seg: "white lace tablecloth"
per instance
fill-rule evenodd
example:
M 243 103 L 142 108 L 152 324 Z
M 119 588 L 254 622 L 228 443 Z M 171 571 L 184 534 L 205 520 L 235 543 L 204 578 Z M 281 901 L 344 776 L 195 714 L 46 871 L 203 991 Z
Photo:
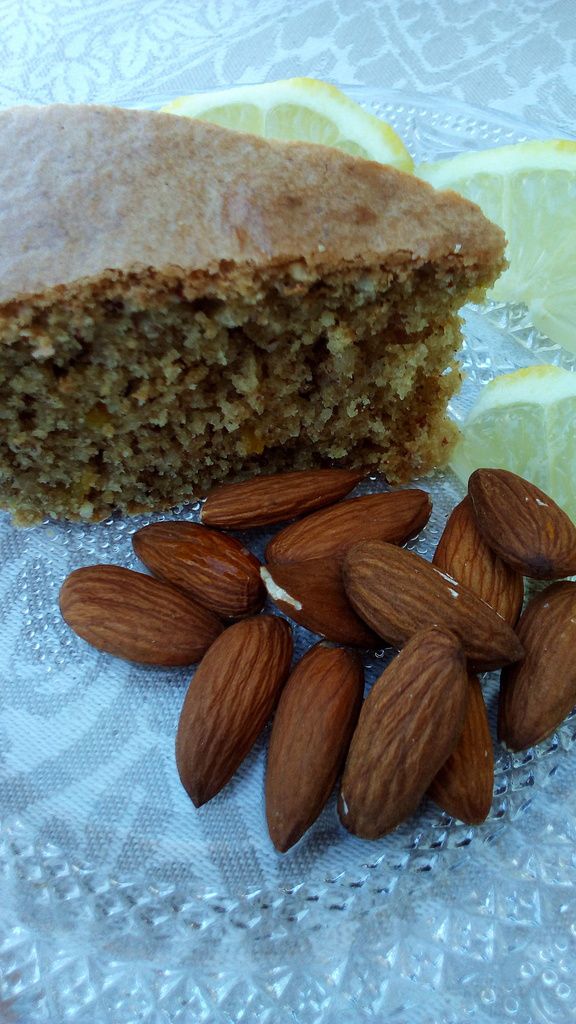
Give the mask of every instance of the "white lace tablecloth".
M 554 124 L 572 134 L 576 120 L 576 5 L 573 0 L 1 0 L 0 13 L 0 105 L 27 102 L 95 102 L 136 103 L 161 93 L 169 96 L 238 83 L 254 82 L 308 74 L 340 83 L 442 95 L 481 107 L 492 107 L 547 126 Z
M 537 751 L 500 759 L 493 808 L 485 827 L 474 831 L 429 811 L 382 844 L 364 844 L 337 833 L 329 811 L 314 839 L 290 861 L 250 842 L 263 831 L 261 806 L 247 794 L 261 793 L 262 750 L 247 760 L 236 788 L 206 809 L 200 827 L 176 777 L 171 748 L 186 672 L 171 680 L 98 656 L 64 631 L 55 602 L 63 574 L 77 565 L 116 557 L 131 565 L 129 522 L 94 529 L 58 525 L 17 532 L 0 516 L 0 1024 L 355 1024 L 362 1021 L 378 1024 L 568 1024 L 576 1019 L 576 859 L 575 718 Z M 302 75 L 333 81 L 397 126 L 418 158 L 531 137 L 576 134 L 576 0 L 101 0 L 0 0 L 0 106 L 60 101 L 155 105 L 189 91 Z M 471 387 L 522 361 L 566 359 L 532 331 L 521 309 L 470 312 L 465 363 Z M 444 509 L 439 498 L 432 538 L 438 535 Z M 524 348 L 508 351 L 510 337 Z

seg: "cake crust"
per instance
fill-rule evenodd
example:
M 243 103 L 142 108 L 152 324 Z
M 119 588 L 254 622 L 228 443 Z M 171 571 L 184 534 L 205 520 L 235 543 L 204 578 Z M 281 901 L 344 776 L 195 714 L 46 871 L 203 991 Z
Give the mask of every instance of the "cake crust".
M 113 271 L 128 275 L 151 269 L 170 278 L 188 272 L 227 273 L 229 263 L 255 268 L 301 260 L 316 267 L 334 268 L 343 261 L 395 265 L 400 261 L 422 263 L 452 256 L 461 263 L 493 264 L 502 254 L 503 234 L 475 205 L 452 192 L 436 192 L 429 185 L 400 171 L 319 145 L 265 140 L 174 115 L 148 111 L 84 105 L 55 105 L 47 107 L 20 107 L 0 113 L 0 283 L 0 303 L 51 293 L 62 286 L 105 278 Z

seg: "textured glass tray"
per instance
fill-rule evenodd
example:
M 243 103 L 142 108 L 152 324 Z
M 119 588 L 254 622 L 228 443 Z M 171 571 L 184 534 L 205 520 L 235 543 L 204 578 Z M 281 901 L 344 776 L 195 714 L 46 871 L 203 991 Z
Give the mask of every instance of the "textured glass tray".
M 179 784 L 173 757 L 175 728 L 190 672 L 133 667 L 92 650 L 63 626 L 57 608 L 58 587 L 72 568 L 103 560 L 141 568 L 131 551 L 130 535 L 151 518 L 111 520 L 96 527 L 48 523 L 31 530 L 14 530 L 4 514 L 0 517 L 0 1021 L 115 1024 L 255 1020 L 289 1024 L 374 1020 L 395 1024 L 460 1024 L 464 1021 L 564 1022 L 575 1018 L 576 852 L 575 719 L 570 720 L 546 743 L 517 757 L 497 750 L 495 797 L 488 821 L 476 830 L 454 821 L 430 804 L 388 838 L 372 843 L 356 840 L 339 827 L 333 801 L 305 839 L 285 857 L 276 854 L 267 836 L 263 805 L 266 735 L 222 794 L 197 812 Z M 499 114 L 474 110 L 446 101 L 350 88 L 348 93 L 395 125 L 418 161 L 543 135 Z M 494 305 L 467 308 L 463 362 L 469 378 L 451 411 L 460 420 L 482 384 L 500 372 L 543 360 L 575 369 L 575 361 L 534 331 L 522 309 Z M 454 477 L 444 473 L 418 482 L 432 492 L 435 513 L 414 549 L 430 556 L 448 511 L 463 493 Z M 378 653 L 368 660 L 369 678 L 375 678 L 384 662 Z M 486 676 L 486 692 L 492 706 L 497 686 Z M 299 650 L 311 643 L 311 634 L 298 630 Z M 199 509 L 187 507 L 180 514 L 194 520 Z

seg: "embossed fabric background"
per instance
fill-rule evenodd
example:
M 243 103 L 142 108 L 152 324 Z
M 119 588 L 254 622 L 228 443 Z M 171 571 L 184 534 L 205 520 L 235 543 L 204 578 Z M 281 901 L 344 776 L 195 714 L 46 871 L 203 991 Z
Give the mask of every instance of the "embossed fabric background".
M 278 858 L 267 843 L 261 797 L 265 744 L 258 745 L 229 789 L 197 815 L 178 784 L 173 761 L 173 735 L 188 674 L 128 666 L 90 650 L 62 626 L 55 606 L 59 584 L 70 568 L 100 560 L 133 565 L 129 536 L 140 522 L 116 520 L 97 528 L 50 524 L 18 532 L 0 515 L 0 1022 L 108 1024 L 268 1021 L 272 1024 L 334 1024 L 367 1020 L 387 1024 L 565 1023 L 576 1018 L 573 975 L 576 961 L 576 823 L 574 718 L 534 753 L 499 756 L 494 804 L 488 823 L 478 831 L 458 825 L 429 806 L 394 836 L 375 845 L 358 842 L 338 830 L 333 804 L 294 855 Z M 576 134 L 576 5 L 570 0 L 357 2 L 353 0 L 208 0 L 204 3 L 157 0 L 36 0 L 0 2 L 0 106 L 59 101 L 157 105 L 182 92 L 307 73 L 350 86 L 351 95 L 396 125 L 418 160 L 548 134 Z M 574 369 L 574 361 L 533 332 L 522 310 L 496 307 L 467 315 L 465 364 L 470 380 L 453 411 L 460 417 L 481 384 L 497 372 L 533 361 L 554 361 Z M 449 505 L 460 493 L 453 479 L 427 480 L 435 498 L 435 516 L 419 549 L 430 553 Z M 493 109 L 484 114 L 464 104 Z
M 150 97 L 306 74 L 345 83 L 435 94 L 520 115 L 534 123 L 555 124 L 571 133 L 576 115 L 576 6 L 572 0 L 277 0 L 35 0 L 1 0 L 0 13 L 0 103 L 72 101 L 135 103 Z

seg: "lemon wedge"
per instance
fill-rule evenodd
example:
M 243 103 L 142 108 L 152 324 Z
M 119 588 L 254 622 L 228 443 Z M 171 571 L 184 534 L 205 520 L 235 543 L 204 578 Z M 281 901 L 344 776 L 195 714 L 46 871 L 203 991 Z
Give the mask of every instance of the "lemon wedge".
M 353 155 L 378 161 L 408 172 L 413 171 L 413 161 L 402 141 L 390 125 L 367 112 L 333 85 L 311 78 L 294 78 L 257 85 L 239 86 L 231 89 L 179 97 L 163 107 L 163 112 L 193 117 L 212 122 L 234 130 L 252 133 L 263 137 L 319 143 L 343 150 Z
M 510 267 L 498 280 L 488 296 L 496 300 L 524 302 L 528 307 L 534 325 L 551 339 L 572 352 L 576 352 L 576 142 L 564 140 L 529 142 L 482 151 L 466 153 L 450 160 L 419 165 L 417 174 L 438 188 L 455 190 L 477 203 L 488 217 L 503 228 L 508 239 L 507 254 Z
M 485 386 L 466 420 L 459 440 L 453 452 L 450 465 L 463 483 L 467 483 L 470 474 L 479 467 L 502 468 L 512 471 L 534 483 L 553 498 L 576 522 L 576 373 L 550 365 L 536 365 L 497 377 Z

